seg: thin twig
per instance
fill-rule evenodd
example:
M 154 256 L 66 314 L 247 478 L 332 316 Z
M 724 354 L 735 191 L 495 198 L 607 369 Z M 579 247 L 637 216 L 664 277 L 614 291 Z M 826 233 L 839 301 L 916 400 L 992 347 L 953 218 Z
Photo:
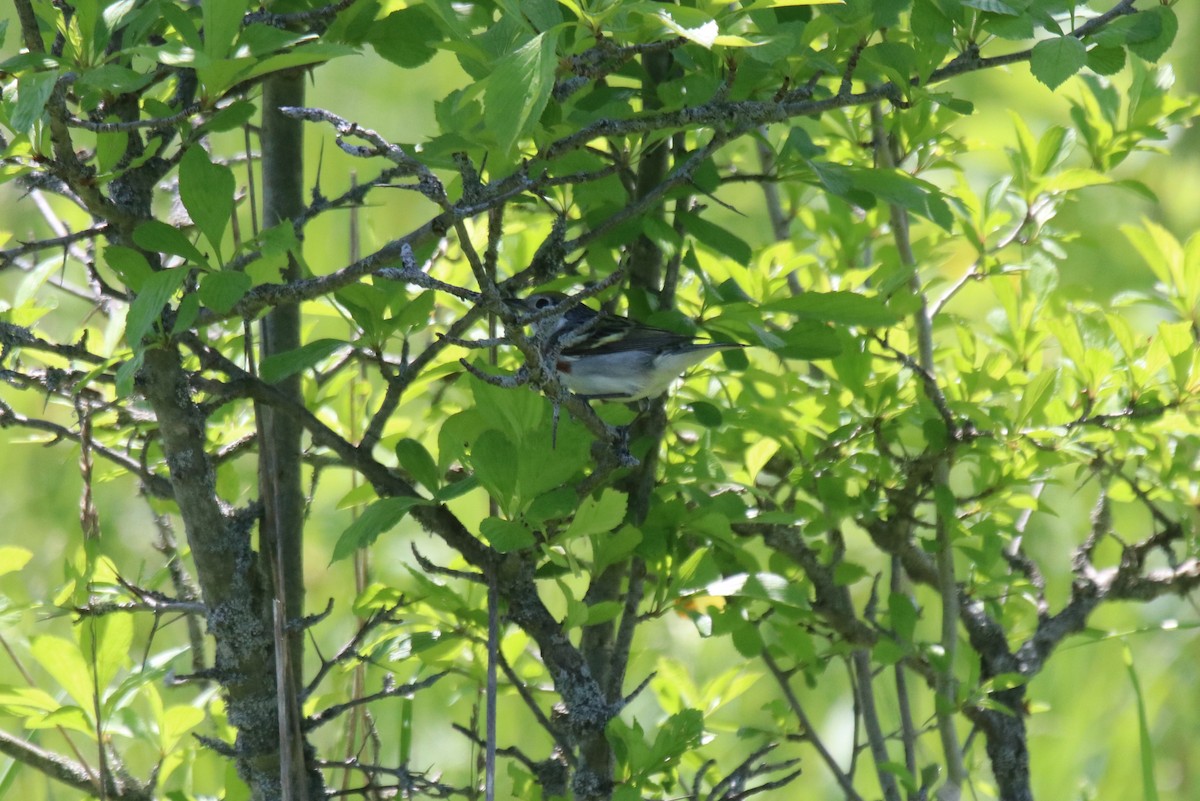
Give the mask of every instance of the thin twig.
M 390 675 L 386 678 L 383 687 L 378 692 L 352 699 L 342 703 L 333 705 L 309 716 L 304 722 L 303 729 L 309 732 L 330 721 L 347 711 L 387 698 L 409 696 L 422 689 L 428 688 L 447 675 L 450 671 L 443 671 L 424 679 L 397 686 Z
M 832 775 L 848 801 L 864 801 L 857 792 L 849 775 L 841 769 L 832 753 L 827 749 L 803 706 L 793 690 L 788 677 L 771 655 L 768 648 L 764 648 L 761 653 L 761 658 L 780 688 L 807 741 L 812 744 Z

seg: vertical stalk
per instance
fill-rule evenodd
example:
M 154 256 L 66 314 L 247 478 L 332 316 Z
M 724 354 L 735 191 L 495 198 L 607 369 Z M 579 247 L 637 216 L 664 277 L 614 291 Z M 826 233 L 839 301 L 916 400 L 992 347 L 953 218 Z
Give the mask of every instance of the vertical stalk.
M 899 787 L 894 774 L 881 767 L 891 761 L 886 746 L 886 739 L 879 718 L 872 681 L 873 676 L 869 653 L 860 647 L 853 651 L 851 658 L 855 686 L 860 715 L 865 727 L 868 745 L 871 751 L 885 801 L 900 801 Z
M 359 754 L 358 738 L 359 725 L 362 724 L 364 745 L 370 737 L 371 725 L 367 710 L 359 708 L 350 713 L 347 728 L 345 758 L 348 762 Z M 360 365 L 358 372 L 350 381 L 351 390 L 348 408 L 348 426 L 354 441 L 359 442 L 362 435 L 358 409 L 361 388 L 367 386 L 366 365 Z M 370 553 L 368 548 L 359 548 L 353 554 L 353 566 L 356 598 L 360 597 L 369 582 L 370 570 Z M 349 245 L 347 254 L 350 264 L 360 259 L 359 222 L 360 206 L 354 205 L 349 209 L 348 230 Z M 366 666 L 361 662 L 355 665 L 351 681 L 351 697 L 357 699 L 362 697 L 365 692 Z M 352 776 L 351 770 L 346 770 L 342 775 L 341 792 L 347 794 Z M 351 487 L 357 489 L 361 480 L 359 474 L 352 471 L 350 475 Z M 351 170 L 350 181 L 351 189 L 358 188 L 357 173 Z M 352 513 L 352 518 L 357 520 L 359 513 L 356 508 Z
M 959 599 L 951 537 L 951 525 L 939 505 L 935 504 L 934 508 L 937 549 L 936 562 L 941 609 L 940 644 L 943 652 L 944 668 L 937 673 L 936 688 L 937 695 L 936 712 L 937 726 L 947 767 L 946 782 L 938 792 L 940 801 L 958 801 L 966 776 L 955 720 L 957 681 L 954 675 L 958 638 Z M 908 213 L 904 208 L 894 203 L 889 206 L 891 227 L 901 263 L 911 271 L 911 287 L 920 304 L 914 319 L 918 346 L 917 362 L 929 377 L 936 375 L 933 348 L 932 320 L 928 299 L 921 284 L 911 244 Z M 895 142 L 886 129 L 880 104 L 870 106 L 877 167 L 894 170 L 898 161 L 895 151 Z M 949 454 L 943 454 L 934 466 L 933 483 L 936 496 L 949 489 Z M 953 438 L 955 432 L 950 431 L 947 436 Z
M 303 549 L 304 497 L 301 476 L 301 429 L 296 421 L 259 405 L 259 485 L 263 508 L 260 547 L 271 578 L 280 621 L 276 626 L 281 635 L 276 644 L 279 684 L 281 754 L 285 762 L 283 779 L 285 798 L 310 799 L 309 788 L 320 789 L 320 775 L 305 770 L 306 754 L 300 727 L 298 689 L 302 686 L 303 631 L 292 623 L 302 618 L 304 609 Z M 303 139 L 301 123 L 279 114 L 279 106 L 301 106 L 304 101 L 304 72 L 275 74 L 264 83 L 263 118 L 261 138 L 264 229 L 293 219 L 303 208 Z M 263 320 L 260 329 L 260 355 L 262 359 L 300 347 L 300 316 L 297 304 L 277 305 Z M 279 382 L 278 389 L 301 404 L 300 376 L 294 375 Z M 299 260 L 291 254 L 282 279 L 290 282 L 301 278 Z
M 495 801 L 496 782 L 498 665 L 500 651 L 499 600 L 498 577 L 495 570 L 487 571 L 487 651 L 485 707 L 485 801 Z M 489 212 L 489 235 L 484 257 L 484 270 L 492 286 L 496 284 L 498 252 L 503 228 L 503 205 Z M 488 337 L 494 341 L 498 332 L 498 323 L 495 313 L 488 312 Z M 498 349 L 493 345 L 488 351 L 489 365 L 498 365 Z M 499 506 L 492 497 L 489 501 L 489 516 L 499 515 Z
M 898 714 L 900 721 L 900 730 L 905 756 L 904 764 L 910 775 L 917 777 L 917 768 L 916 745 L 918 733 L 913 717 L 905 667 L 899 663 L 894 666 L 893 670 L 897 696 Z M 890 593 L 897 594 L 904 592 L 901 574 L 902 568 L 899 557 L 892 556 L 890 567 Z M 914 797 L 910 792 L 909 797 Z

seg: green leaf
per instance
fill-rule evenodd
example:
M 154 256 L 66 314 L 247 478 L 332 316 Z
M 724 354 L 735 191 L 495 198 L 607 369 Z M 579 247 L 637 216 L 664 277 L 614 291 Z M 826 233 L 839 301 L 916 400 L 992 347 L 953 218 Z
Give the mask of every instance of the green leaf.
M 81 75 L 77 84 L 97 89 L 110 94 L 118 94 L 134 92 L 141 88 L 154 78 L 153 73 L 140 73 L 125 67 L 113 64 L 106 64 L 86 71 Z
M 900 170 L 867 169 L 851 168 L 851 174 L 855 188 L 872 194 L 888 203 L 899 205 L 911 212 L 927 218 L 947 231 L 951 230 L 954 222 L 952 214 L 940 190 L 934 185 L 914 177 Z
M 940 189 L 931 183 L 918 179 L 900 170 L 869 169 L 814 160 L 808 162 L 820 182 L 829 192 L 846 198 L 855 204 L 871 209 L 878 200 L 897 205 L 929 219 L 948 231 L 952 229 L 954 222 L 953 216 Z
M 40 688 L 26 687 L 15 687 L 8 685 L 0 685 L 0 709 L 5 714 L 27 716 L 37 713 L 51 712 L 62 707 L 61 701 L 53 695 Z
M 1158 18 L 1160 22 L 1160 29 L 1157 35 L 1147 40 L 1141 41 L 1131 41 L 1128 46 L 1130 51 L 1146 61 L 1157 62 L 1166 52 L 1173 42 L 1178 32 L 1178 18 L 1170 7 L 1163 5 L 1158 5 L 1141 12 L 1137 16 L 1147 15 Z
M 313 40 L 312 35 L 290 30 L 283 27 L 276 27 L 258 22 L 242 27 L 238 35 L 238 51 L 262 58 L 284 51 Z
M 550 415 L 546 415 L 537 428 L 530 432 L 518 446 L 519 451 L 516 456 L 517 482 L 517 495 L 522 508 L 544 493 L 571 481 L 580 471 L 589 465 L 591 440 L 584 427 L 576 424 L 568 417 L 560 421 L 555 442 Z M 538 396 L 534 395 L 544 407 L 547 403 Z
M 532 524 L 536 526 L 553 519 L 566 518 L 574 512 L 578 504 L 577 496 L 572 486 L 564 485 L 537 496 L 528 506 L 525 510 L 525 518 Z
M 0 575 L 22 570 L 32 557 L 32 552 L 27 549 L 16 546 L 0 546 Z
M 1113 184 L 1111 176 L 1095 170 L 1084 168 L 1071 168 L 1057 172 L 1039 183 L 1043 192 L 1063 192 L 1093 186 Z
M 201 4 L 205 54 L 213 59 L 221 59 L 228 55 L 241 27 L 243 18 L 248 6 L 249 0 L 202 0 Z
M 1087 60 L 1087 53 L 1084 44 L 1075 36 L 1067 35 L 1040 42 L 1033 47 L 1030 60 L 1030 70 L 1037 80 L 1053 90 L 1084 67 Z
M 194 144 L 184 155 L 179 165 L 179 187 L 180 197 L 192 220 L 206 237 L 219 258 L 221 240 L 234 210 L 235 179 L 230 168 L 212 162 L 203 147 Z
M 464 459 L 470 446 L 483 432 L 492 426 L 490 420 L 475 408 L 452 415 L 444 420 L 438 432 L 438 469 L 444 474 L 454 462 Z
M 691 28 L 675 20 L 671 12 L 660 10 L 655 15 L 658 19 L 668 30 L 685 39 L 695 43 L 709 50 L 719 37 L 719 30 L 717 22 L 706 15 L 701 19 L 694 20 Z M 686 14 L 693 9 L 680 8 L 674 10 L 676 14 Z
M 334 548 L 330 563 L 336 562 L 349 556 L 357 549 L 371 544 L 383 533 L 391 529 L 413 508 L 419 505 L 428 505 L 432 502 L 414 495 L 381 499 L 375 502 L 365 510 L 362 515 L 343 531 Z
M 94 734 L 95 728 L 88 715 L 82 708 L 74 706 L 64 706 L 39 719 L 26 720 L 23 725 L 30 729 L 63 729 L 76 731 L 88 735 Z
M 220 314 L 228 313 L 245 295 L 252 288 L 252 278 L 244 272 L 223 270 L 207 273 L 201 279 L 199 289 L 199 299 L 207 307 Z
M 260 376 L 266 383 L 274 383 L 282 379 L 309 368 L 341 349 L 349 345 L 346 341 L 334 339 L 318 339 L 304 345 L 299 348 L 270 356 L 263 360 L 260 366 Z
M 750 245 L 730 231 L 695 214 L 680 211 L 676 218 L 686 231 L 704 246 L 731 259 L 744 266 L 749 266 L 752 254 Z
M 170 707 L 164 711 L 158 730 L 159 737 L 158 746 L 161 753 L 170 754 L 177 746 L 182 738 L 202 723 L 207 717 L 205 710 L 197 707 L 180 704 Z
M 1158 801 L 1157 782 L 1155 776 L 1155 748 L 1147 715 L 1146 702 L 1138 675 L 1134 663 L 1132 651 L 1126 643 L 1123 647 L 1123 658 L 1135 696 L 1138 719 L 1138 730 L 1143 793 L 1141 797 L 1147 801 Z
M 110 685 L 129 658 L 133 640 L 133 623 L 130 615 L 107 615 L 90 622 L 81 628 L 81 650 L 89 655 L 96 675 L 96 682 L 102 690 Z
M 236 76 L 238 81 L 246 81 L 264 75 L 289 69 L 327 62 L 334 58 L 357 54 L 354 49 L 340 44 L 323 42 L 314 42 L 298 47 L 291 51 L 274 55 L 264 59 L 246 71 Z
M 912 32 L 923 49 L 928 49 L 934 44 L 945 48 L 951 46 L 954 42 L 954 25 L 934 0 L 914 0 L 910 17 Z
M 159 220 L 148 220 L 139 224 L 133 234 L 134 243 L 147 250 L 179 256 L 199 265 L 207 265 L 207 259 L 195 246 L 181 230 Z
M 608 601 L 591 604 L 587 607 L 587 614 L 584 625 L 589 626 L 595 625 L 616 619 L 620 614 L 624 608 L 624 603 L 620 601 Z
M 175 268 L 154 273 L 143 282 L 142 288 L 130 306 L 126 319 L 126 340 L 131 348 L 138 349 L 144 338 L 150 331 L 159 318 L 164 308 L 181 285 L 188 271 L 184 268 Z
M 198 315 L 200 307 L 200 299 L 198 293 L 192 292 L 185 292 L 179 302 L 170 332 L 173 337 L 189 330 L 194 323 Z
M 1030 419 L 1035 410 L 1044 414 L 1045 399 L 1054 391 L 1060 371 L 1056 368 L 1043 371 L 1032 380 L 1028 384 L 1020 394 L 1020 403 L 1012 424 L 1014 430 L 1018 430 L 1024 427 Z
M 104 249 L 104 258 L 109 267 L 133 293 L 140 292 L 145 281 L 155 273 L 143 255 L 135 249 L 116 245 L 111 245 Z
M 1014 16 L 1021 14 L 1021 10 L 1008 3 L 1003 0 L 961 0 L 962 5 L 975 8 L 983 11 L 998 14 Z
M 840 561 L 834 566 L 833 576 L 835 583 L 839 586 L 849 586 L 865 578 L 869 575 L 868 571 L 861 565 L 852 562 L 844 561 Z
M 336 509 L 341 510 L 350 509 L 378 499 L 377 493 L 372 485 L 368 483 L 363 483 L 354 487 L 339 499 L 335 505 Z
M 725 578 L 710 584 L 704 590 L 704 594 L 720 597 L 743 597 L 797 608 L 806 609 L 810 606 L 807 593 L 803 586 L 774 573 L 762 573 L 752 574 L 744 573 Z
M 419 441 L 409 438 L 403 438 L 395 445 L 395 450 L 400 466 L 408 472 L 421 484 L 431 492 L 437 492 L 440 482 L 440 474 L 434 461 L 428 450 Z
M 845 0 L 754 0 L 754 2 L 745 5 L 750 9 L 779 8 L 832 4 L 840 4 L 845 2 Z
M 986 15 L 983 21 L 983 29 L 1000 38 L 1017 41 L 1032 39 L 1035 32 L 1032 17 L 1023 14 L 1018 16 L 998 15 Z
M 132 392 L 135 376 L 142 366 L 144 361 L 144 354 L 139 348 L 132 358 L 122 363 L 115 375 L 115 388 L 117 395 L 121 398 L 128 398 Z
M 98 133 L 96 140 L 96 168 L 102 174 L 111 173 L 120 162 L 121 158 L 125 155 L 129 138 L 128 132 L 121 131 L 113 133 Z
M 1069 156 L 1075 145 L 1075 134 L 1073 130 L 1062 126 L 1055 125 L 1049 127 L 1039 140 L 1033 168 L 1036 175 L 1044 175 L 1059 166 Z
M 380 9 L 380 0 L 355 0 L 351 7 L 338 14 L 332 19 L 322 35 L 325 40 L 343 42 L 357 46 L 368 39 L 372 28 L 379 23 L 376 18 Z
M 690 404 L 690 407 L 697 421 L 702 425 L 708 428 L 717 428 L 721 426 L 723 422 L 723 415 L 718 407 L 710 403 L 702 401 L 697 401 Z
M 768 347 L 782 358 L 793 359 L 820 359 L 837 357 L 844 351 L 837 332 L 829 324 L 811 319 L 799 318 L 789 328 L 768 333 L 764 331 L 759 332 L 764 347 Z
M 1106 76 L 1116 74 L 1124 68 L 1126 61 L 1126 50 L 1118 45 L 1110 47 L 1097 45 L 1088 50 L 1087 57 L 1087 67 L 1097 74 Z
M 889 616 L 892 630 L 900 641 L 911 645 L 919 617 L 919 611 L 910 595 L 903 593 L 890 593 L 888 597 Z
M 244 100 L 239 100 L 219 110 L 200 126 L 200 130 L 207 132 L 221 132 L 235 129 L 240 127 L 251 120 L 258 110 L 254 103 Z
M 699 745 L 704 729 L 702 712 L 695 709 L 685 709 L 669 718 L 657 728 L 657 733 L 649 754 L 644 757 L 647 770 L 660 771 L 664 765 L 676 762 L 687 752 Z
M 643 536 L 640 530 L 630 525 L 626 525 L 612 533 L 600 533 L 592 537 L 593 559 L 592 571 L 594 575 L 598 575 L 609 566 L 616 563 L 629 556 L 642 541 Z
M 443 37 L 433 13 L 421 5 L 413 5 L 393 12 L 383 19 L 374 22 L 366 36 L 366 40 L 381 57 L 403 68 L 416 68 L 428 62 L 436 52 L 435 43 L 442 41 Z
M 52 93 L 59 74 L 57 69 L 45 72 L 26 73 L 20 76 L 17 82 L 17 100 L 9 121 L 11 128 L 19 134 L 27 133 L 41 117 L 43 111 Z
M 507 512 L 515 507 L 518 463 L 517 451 L 511 440 L 500 431 L 495 429 L 489 429 L 481 433 L 470 449 L 469 460 L 476 476 L 494 500 Z
M 174 30 L 182 40 L 182 44 L 186 45 L 188 49 L 195 51 L 201 51 L 205 48 L 205 44 L 196 26 L 192 15 L 182 6 L 171 3 L 158 5 L 159 11 L 164 19 Z M 214 41 L 219 37 L 214 36 Z
M 909 85 L 910 79 L 917 69 L 917 54 L 911 45 L 897 42 L 882 42 L 866 48 L 862 54 L 862 62 L 870 65 L 901 89 L 906 89 Z
M 501 553 L 505 553 L 532 546 L 537 541 L 528 527 L 521 523 L 497 517 L 489 517 L 480 522 L 480 533 L 488 542 L 491 546 Z
M 78 646 L 73 642 L 51 635 L 44 635 L 35 638 L 30 645 L 30 649 L 39 666 L 55 680 L 80 707 L 91 709 L 93 705 L 93 695 L 90 676 L 91 672 Z
M 567 539 L 598 534 L 611 531 L 623 522 L 626 514 L 628 498 L 627 494 L 611 489 L 605 489 L 597 499 L 589 495 L 582 502 L 564 536 Z
M 442 486 L 435 495 L 435 500 L 439 503 L 446 503 L 471 491 L 478 487 L 479 483 L 476 477 L 472 475 L 450 482 Z
M 546 402 L 540 395 L 527 391 L 495 386 L 472 376 L 470 385 L 477 409 L 484 413 L 494 426 L 502 429 L 510 441 L 515 444 L 523 443 L 530 435 L 538 430 L 545 412 Z M 476 365 L 482 369 L 483 365 L 480 363 Z
M 892 326 L 898 323 L 900 318 L 879 298 L 846 291 L 829 292 L 807 292 L 791 297 L 763 304 L 763 310 L 788 312 L 812 319 L 842 324 L 875 328 Z
M 502 152 L 510 153 L 520 138 L 532 129 L 548 102 L 554 81 L 554 72 L 557 65 L 556 50 L 557 35 L 551 31 L 538 35 L 499 61 L 487 82 L 484 95 L 484 116 L 487 127 L 494 135 Z

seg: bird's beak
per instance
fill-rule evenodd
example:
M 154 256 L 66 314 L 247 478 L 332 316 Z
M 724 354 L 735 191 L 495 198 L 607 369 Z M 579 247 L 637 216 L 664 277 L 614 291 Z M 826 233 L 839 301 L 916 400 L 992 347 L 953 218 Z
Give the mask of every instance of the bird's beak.
M 504 302 L 507 307 L 512 313 L 517 315 L 524 314 L 530 311 L 530 307 L 524 298 L 513 297 L 505 299 Z
M 504 303 L 510 313 L 518 324 L 524 323 L 524 318 L 535 310 L 527 299 L 516 297 L 504 299 Z

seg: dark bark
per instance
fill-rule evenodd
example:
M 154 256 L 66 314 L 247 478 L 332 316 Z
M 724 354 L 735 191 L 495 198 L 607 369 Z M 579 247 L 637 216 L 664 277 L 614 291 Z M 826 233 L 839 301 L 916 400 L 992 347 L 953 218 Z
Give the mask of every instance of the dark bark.
M 205 420 L 192 399 L 178 351 L 167 346 L 147 349 L 140 384 L 157 418 L 161 445 L 168 465 L 174 497 L 180 511 L 215 644 L 215 675 L 226 692 L 230 723 L 238 729 L 236 748 L 238 771 L 258 799 L 280 798 L 279 758 L 275 709 L 276 690 L 268 595 L 264 591 L 257 557 L 251 547 L 249 520 L 228 510 L 217 497 L 213 464 L 206 450 Z

